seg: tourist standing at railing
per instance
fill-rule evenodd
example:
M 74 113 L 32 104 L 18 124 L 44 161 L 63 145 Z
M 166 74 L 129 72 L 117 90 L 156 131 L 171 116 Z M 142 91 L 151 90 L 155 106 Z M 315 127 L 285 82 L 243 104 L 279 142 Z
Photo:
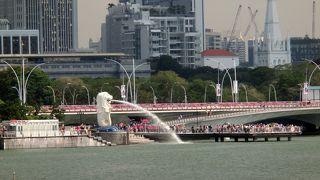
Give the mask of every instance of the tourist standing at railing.
M 65 127 L 63 123 L 60 128 L 61 135 L 64 136 L 65 132 Z

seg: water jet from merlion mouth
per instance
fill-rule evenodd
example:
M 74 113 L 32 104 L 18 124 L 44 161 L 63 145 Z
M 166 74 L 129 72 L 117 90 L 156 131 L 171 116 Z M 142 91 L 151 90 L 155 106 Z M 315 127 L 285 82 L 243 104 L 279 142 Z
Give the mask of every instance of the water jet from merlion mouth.
M 140 106 L 136 104 L 131 103 L 126 101 L 114 100 L 110 100 L 113 102 L 115 102 L 129 105 L 134 107 L 144 112 L 150 116 L 151 116 L 153 120 L 157 120 L 155 121 L 161 125 L 161 126 L 165 128 L 165 129 L 170 135 L 175 142 L 180 144 L 184 142 L 170 129 L 170 128 L 167 124 L 162 121 L 159 117 L 147 110 Z
M 100 92 L 97 96 L 97 107 L 96 105 L 97 111 L 97 121 L 99 126 L 102 127 L 111 127 L 112 129 L 111 112 L 111 102 L 115 102 L 129 105 L 134 107 L 144 112 L 150 116 L 159 124 L 169 133 L 172 138 L 171 139 L 178 143 L 183 143 L 179 137 L 173 132 L 171 130 L 169 126 L 163 122 L 162 123 L 161 119 L 154 114 L 138 105 L 134 104 L 124 101 L 117 100 L 113 100 L 113 96 L 106 92 Z

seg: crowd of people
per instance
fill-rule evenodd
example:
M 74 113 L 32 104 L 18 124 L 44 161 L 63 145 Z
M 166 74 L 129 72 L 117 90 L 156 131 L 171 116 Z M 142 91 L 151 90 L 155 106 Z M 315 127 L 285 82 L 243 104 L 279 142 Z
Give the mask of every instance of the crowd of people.
M 77 126 L 66 126 L 62 125 L 60 128 L 60 131 L 62 136 L 67 135 L 90 135 L 91 133 L 91 127 L 90 125 L 86 125 L 82 123 L 81 125 Z
M 177 125 L 173 125 L 169 127 L 171 129 L 166 129 L 166 127 L 160 124 L 145 123 L 142 121 L 134 121 L 129 124 L 122 123 L 118 123 L 116 126 L 121 130 L 132 132 L 165 132 L 170 130 L 176 133 L 301 133 L 302 128 L 293 124 L 285 125 L 277 123 L 263 124 L 264 123 L 254 124 L 233 124 L 227 123 L 220 125 L 213 126 L 209 125 L 202 125 L 195 127 L 193 126 L 190 128 L 185 127 L 183 124 Z
M 151 121 L 147 119 L 141 119 L 139 120 L 133 120 L 131 121 L 127 124 L 123 122 L 117 123 L 116 126 L 119 130 L 127 131 L 132 132 L 161 132 L 165 131 L 165 128 L 162 127 L 164 126 L 158 123 L 154 123 Z
M 174 125 L 170 126 L 171 130 L 177 133 L 301 133 L 302 127 L 291 124 L 287 125 L 280 124 L 276 123 L 264 124 L 261 123 L 257 124 L 235 124 L 225 123 L 225 124 L 213 126 L 209 125 L 207 126 L 205 125 L 201 125 L 196 127 L 192 126 L 191 128 L 187 128 L 183 125 Z
M 216 132 L 221 133 L 288 133 L 301 132 L 301 128 L 300 126 L 296 126 L 292 124 L 286 125 L 275 123 L 265 124 L 261 123 L 257 124 L 232 124 L 226 123 L 222 125 L 217 125 L 215 128 Z

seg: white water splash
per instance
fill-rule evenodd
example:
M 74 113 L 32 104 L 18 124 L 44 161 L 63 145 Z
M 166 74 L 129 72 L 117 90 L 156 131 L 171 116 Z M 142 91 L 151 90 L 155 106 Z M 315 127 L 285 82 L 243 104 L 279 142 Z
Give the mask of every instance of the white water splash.
M 176 141 L 176 143 L 178 143 L 180 144 L 184 143 L 170 128 L 167 124 L 162 121 L 159 117 L 147 110 L 136 104 L 135 104 L 125 101 L 116 100 L 112 100 L 112 102 L 115 102 L 129 105 L 134 107 L 144 112 L 150 116 L 155 120 L 163 127 L 168 131 L 172 138 L 172 139 Z

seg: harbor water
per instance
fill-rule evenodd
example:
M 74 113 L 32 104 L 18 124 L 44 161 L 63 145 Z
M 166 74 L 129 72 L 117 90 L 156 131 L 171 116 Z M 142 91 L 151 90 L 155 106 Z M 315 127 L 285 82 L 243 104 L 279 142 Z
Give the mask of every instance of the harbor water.
M 216 179 L 291 179 L 319 179 L 320 175 L 319 167 L 320 163 L 320 136 L 308 136 L 306 137 L 295 137 L 289 142 L 285 140 L 278 142 L 271 140 L 268 142 L 232 142 L 216 143 L 212 141 L 196 141 L 184 144 L 166 144 L 158 143 L 154 144 L 105 147 L 73 148 L 39 149 L 17 150 L 0 151 L 0 180 L 9 180 L 14 178 L 17 180 L 67 180 L 74 179 L 87 180 L 91 179 L 124 180 L 136 180 L 191 179 L 203 180 Z

